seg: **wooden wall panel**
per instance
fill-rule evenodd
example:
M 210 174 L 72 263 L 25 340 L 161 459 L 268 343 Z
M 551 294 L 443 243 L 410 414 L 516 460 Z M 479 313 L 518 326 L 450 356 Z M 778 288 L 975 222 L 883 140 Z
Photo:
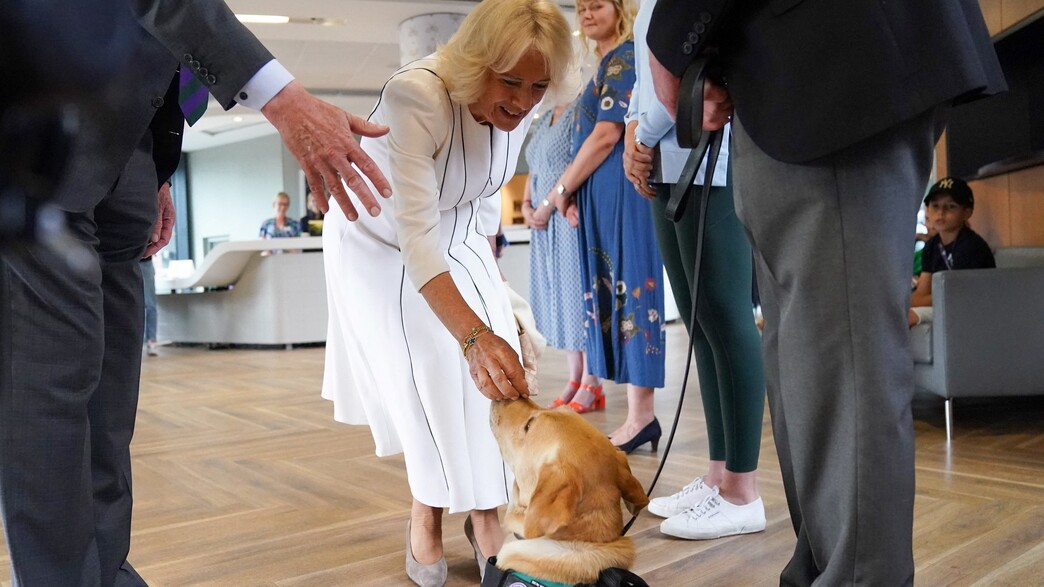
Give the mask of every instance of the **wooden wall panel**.
M 995 35 L 1002 30 L 1003 26 L 1002 15 L 1002 0 L 979 0 L 980 5 L 990 36 Z
M 1009 174 L 1009 182 L 1011 229 L 1011 246 L 1044 246 L 1044 166 L 1038 166 Z
M 1011 246 L 1011 219 L 1009 203 L 1009 179 L 1007 175 L 1000 175 L 968 183 L 974 192 L 975 200 L 975 210 L 970 222 L 971 226 L 995 249 L 1003 246 Z
M 976 210 L 970 224 L 995 248 L 1005 246 L 1044 246 L 1044 165 L 1001 176 L 992 177 L 970 183 L 976 195 Z M 994 35 L 1044 8 L 1044 0 L 978 0 L 990 33 Z M 944 161 L 945 147 L 937 147 L 936 155 Z M 938 168 L 941 176 L 946 170 L 944 162 Z
M 1044 0 L 1002 0 L 1001 6 L 1001 24 L 1002 28 L 1006 28 L 1018 23 L 1020 21 L 1039 10 L 1044 9 Z M 980 5 L 982 4 L 982 0 L 980 0 Z

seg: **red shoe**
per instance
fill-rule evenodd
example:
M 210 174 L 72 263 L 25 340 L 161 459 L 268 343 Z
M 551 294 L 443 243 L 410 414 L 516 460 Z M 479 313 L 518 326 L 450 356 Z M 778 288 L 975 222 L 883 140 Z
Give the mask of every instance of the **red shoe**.
M 605 409 L 605 398 L 602 385 L 592 386 L 585 384 L 580 386 L 580 390 L 586 389 L 592 392 L 593 398 L 590 403 L 586 405 L 575 401 L 568 402 L 568 405 L 573 411 L 579 414 Z
M 567 405 L 574 395 L 582 386 L 579 381 L 569 381 L 567 386 L 573 390 L 568 395 L 568 399 L 563 399 L 563 396 L 556 398 L 552 403 L 547 405 L 545 409 L 554 409 L 563 405 Z

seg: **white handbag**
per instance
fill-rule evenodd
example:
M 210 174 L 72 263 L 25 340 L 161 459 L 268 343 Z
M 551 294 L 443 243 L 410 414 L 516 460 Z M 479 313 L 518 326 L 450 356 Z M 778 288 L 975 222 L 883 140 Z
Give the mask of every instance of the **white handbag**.
M 547 346 L 546 340 L 536 328 L 535 321 L 531 307 L 528 302 L 505 282 L 504 284 L 508 294 L 517 326 L 521 352 L 521 361 L 525 371 L 525 376 L 531 396 L 538 395 L 539 387 L 537 373 L 537 362 Z

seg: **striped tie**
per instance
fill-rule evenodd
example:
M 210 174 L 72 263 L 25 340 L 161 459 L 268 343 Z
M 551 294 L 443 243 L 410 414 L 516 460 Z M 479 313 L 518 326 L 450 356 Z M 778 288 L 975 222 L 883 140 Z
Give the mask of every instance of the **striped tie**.
M 207 108 L 209 93 L 207 89 L 188 68 L 181 66 L 179 77 L 179 104 L 187 122 L 190 127 L 202 117 Z

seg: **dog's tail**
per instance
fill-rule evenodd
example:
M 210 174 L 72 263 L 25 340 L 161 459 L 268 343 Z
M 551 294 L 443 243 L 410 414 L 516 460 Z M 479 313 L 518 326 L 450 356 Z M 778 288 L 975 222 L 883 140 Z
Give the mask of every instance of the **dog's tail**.
M 569 584 L 582 583 L 595 583 L 602 570 L 614 567 L 629 569 L 635 559 L 635 549 L 632 539 L 623 536 L 611 542 L 601 543 L 570 541 L 558 541 L 542 537 L 506 543 L 497 555 L 497 566 L 503 570 L 512 569 L 539 579 Z

